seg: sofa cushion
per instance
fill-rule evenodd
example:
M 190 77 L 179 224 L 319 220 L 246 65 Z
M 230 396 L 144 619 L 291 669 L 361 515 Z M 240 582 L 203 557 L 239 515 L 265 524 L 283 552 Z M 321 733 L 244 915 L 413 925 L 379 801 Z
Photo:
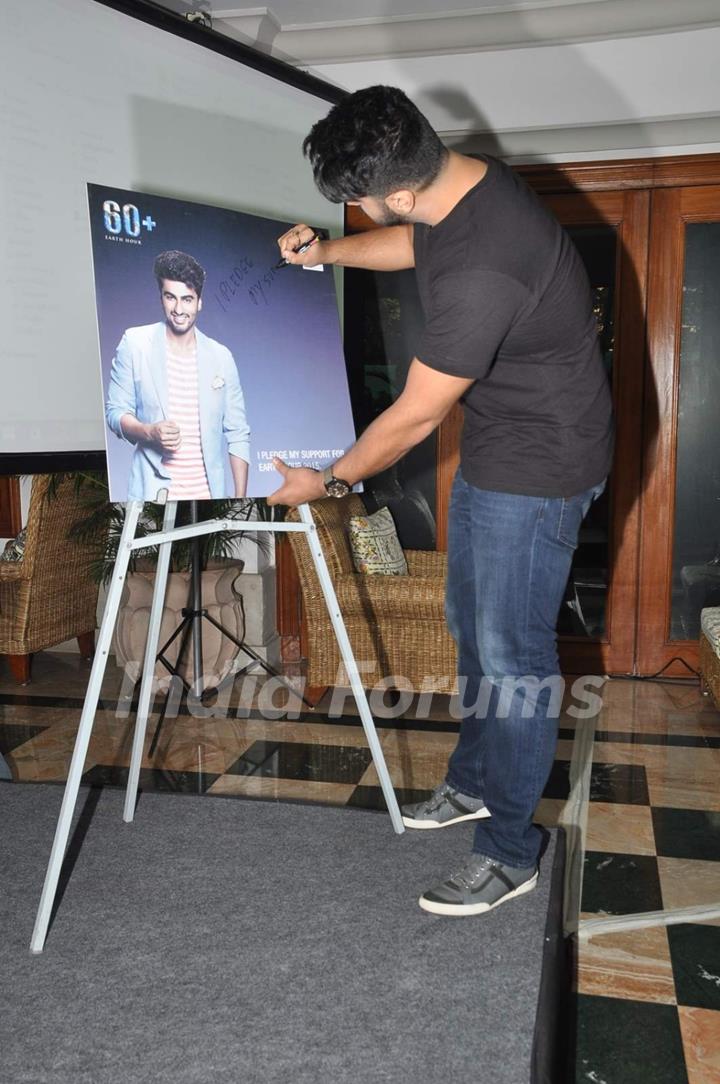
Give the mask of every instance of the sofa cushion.
M 716 655 L 720 656 L 720 607 L 706 607 L 701 612 L 701 630 L 712 647 Z
M 5 561 L 17 562 L 23 560 L 26 543 L 26 528 L 23 528 L 15 538 L 8 541 L 0 555 L 0 560 Z
M 382 508 L 370 515 L 355 515 L 350 517 L 348 524 L 348 534 L 355 567 L 358 572 L 368 575 L 386 575 L 395 576 L 408 574 L 407 562 L 398 538 L 393 518 L 388 508 Z

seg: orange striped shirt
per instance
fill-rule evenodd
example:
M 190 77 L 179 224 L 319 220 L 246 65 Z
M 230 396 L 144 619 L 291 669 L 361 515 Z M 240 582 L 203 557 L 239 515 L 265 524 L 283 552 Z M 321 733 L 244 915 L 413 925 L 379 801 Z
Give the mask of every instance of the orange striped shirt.
M 210 499 L 210 494 L 202 451 L 200 427 L 198 385 L 197 352 L 181 356 L 172 352 L 169 345 L 166 349 L 166 363 L 168 402 L 168 420 L 176 422 L 180 430 L 181 444 L 175 452 L 166 452 L 162 461 L 170 474 L 171 480 L 168 495 L 171 500 L 192 499 Z

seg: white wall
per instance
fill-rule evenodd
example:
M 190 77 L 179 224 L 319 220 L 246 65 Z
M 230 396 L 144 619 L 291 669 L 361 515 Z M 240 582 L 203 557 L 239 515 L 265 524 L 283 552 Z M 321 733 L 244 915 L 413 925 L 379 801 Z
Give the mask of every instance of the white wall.
M 314 121 L 326 113 L 326 101 L 232 60 L 90 0 L 27 0 L 0 4 L 0 284 L 4 305 L 0 361 L 13 385 L 0 413 L 0 452 L 18 453 L 96 450 L 104 447 L 104 425 L 86 182 L 194 201 L 290 221 L 301 211 L 315 224 L 342 231 L 341 210 L 321 198 L 303 161 L 300 142 Z
M 313 66 L 313 72 L 351 90 L 379 83 L 401 86 L 452 144 L 464 143 L 470 149 L 486 149 L 517 160 L 625 157 L 634 154 L 692 153 L 720 150 L 720 79 L 718 75 L 720 27 L 700 30 L 570 44 L 558 44 L 450 55 L 393 58 Z M 483 133 L 482 138 L 467 142 L 466 133 Z

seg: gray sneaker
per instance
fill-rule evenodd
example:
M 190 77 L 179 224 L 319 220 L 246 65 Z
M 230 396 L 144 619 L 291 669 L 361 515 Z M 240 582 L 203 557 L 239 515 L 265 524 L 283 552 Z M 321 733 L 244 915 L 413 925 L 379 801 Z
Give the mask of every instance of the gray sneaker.
M 419 906 L 430 913 L 453 916 L 475 915 L 486 912 L 506 901 L 526 893 L 535 888 L 538 878 L 537 866 L 522 868 L 512 867 L 480 854 L 472 854 L 461 869 L 451 875 L 447 880 L 432 887 L 419 898 Z
M 465 795 L 446 782 L 437 786 L 429 798 L 419 803 L 402 806 L 403 822 L 406 827 L 418 829 L 430 829 L 439 828 L 466 821 L 481 819 L 492 815 L 482 800 Z

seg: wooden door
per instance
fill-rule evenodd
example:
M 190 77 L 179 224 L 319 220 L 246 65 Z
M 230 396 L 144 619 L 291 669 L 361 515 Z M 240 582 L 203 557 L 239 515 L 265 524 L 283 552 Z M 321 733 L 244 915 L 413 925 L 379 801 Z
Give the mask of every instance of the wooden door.
M 687 665 L 698 667 L 699 611 L 705 606 L 720 605 L 720 293 L 720 185 L 661 189 L 652 195 L 648 309 L 649 358 L 645 402 L 646 448 L 640 540 L 640 581 L 638 623 L 638 671 L 652 675 L 667 666 L 666 673 L 688 676 Z

